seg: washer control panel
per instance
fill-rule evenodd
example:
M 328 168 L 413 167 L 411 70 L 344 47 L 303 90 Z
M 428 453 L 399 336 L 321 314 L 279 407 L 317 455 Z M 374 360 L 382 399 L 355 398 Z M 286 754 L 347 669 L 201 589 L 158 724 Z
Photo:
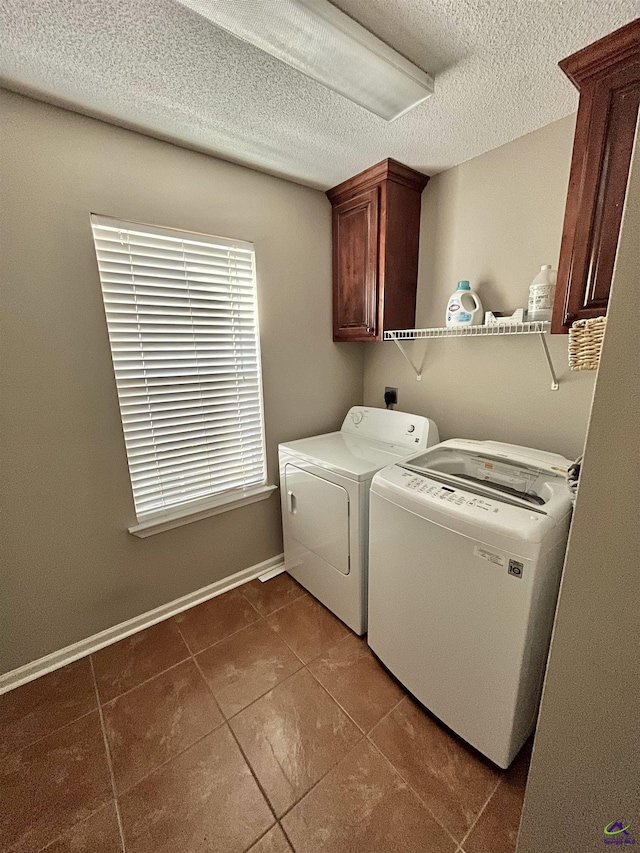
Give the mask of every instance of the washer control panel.
M 470 507 L 475 507 L 488 513 L 498 513 L 501 505 L 496 502 L 481 498 L 440 483 L 424 476 L 407 471 L 402 471 L 402 484 L 405 488 L 441 501 L 461 506 L 465 504 Z

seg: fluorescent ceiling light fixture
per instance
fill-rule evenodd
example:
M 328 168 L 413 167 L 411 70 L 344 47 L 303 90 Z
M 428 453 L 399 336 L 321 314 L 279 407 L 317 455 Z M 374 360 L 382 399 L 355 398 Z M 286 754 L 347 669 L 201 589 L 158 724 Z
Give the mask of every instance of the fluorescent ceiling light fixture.
M 182 4 L 231 34 L 255 46 L 386 120 L 392 121 L 428 98 L 433 92 L 433 79 L 326 0 L 177 0 Z

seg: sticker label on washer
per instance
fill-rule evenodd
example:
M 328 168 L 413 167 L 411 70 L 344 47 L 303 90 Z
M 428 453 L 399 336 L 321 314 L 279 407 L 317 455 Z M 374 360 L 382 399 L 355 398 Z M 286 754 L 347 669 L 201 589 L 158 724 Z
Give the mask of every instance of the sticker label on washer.
M 510 558 L 509 563 L 508 574 L 517 578 L 521 579 L 523 575 L 524 564 L 521 562 Z
M 474 556 L 478 557 L 495 565 L 503 567 L 507 565 L 506 556 L 480 545 L 474 545 Z

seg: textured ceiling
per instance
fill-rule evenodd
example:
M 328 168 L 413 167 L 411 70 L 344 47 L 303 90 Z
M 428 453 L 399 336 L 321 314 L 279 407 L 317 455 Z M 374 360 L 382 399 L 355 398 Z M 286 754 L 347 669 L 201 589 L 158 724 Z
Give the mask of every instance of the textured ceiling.
M 251 46 L 233 37 L 172 0 L 0 0 L 0 80 L 10 88 L 315 187 L 326 188 L 389 156 L 432 175 L 571 113 L 577 106 L 577 93 L 556 66 L 560 59 L 638 16 L 639 0 L 336 0 L 336 5 L 426 71 L 435 75 L 435 96 L 390 124 Z

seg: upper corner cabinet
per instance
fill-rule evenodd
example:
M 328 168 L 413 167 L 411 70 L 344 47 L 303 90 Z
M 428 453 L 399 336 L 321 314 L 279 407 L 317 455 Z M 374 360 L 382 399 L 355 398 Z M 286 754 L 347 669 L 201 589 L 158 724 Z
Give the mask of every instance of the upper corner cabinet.
M 410 328 L 415 325 L 415 315 L 421 200 L 421 193 L 430 178 L 391 159 L 387 159 L 326 192 L 333 208 L 333 339 L 337 342 L 382 340 L 383 330 Z
M 560 62 L 560 67 L 580 92 L 577 118 L 552 322 L 552 333 L 567 333 L 573 321 L 606 315 L 634 141 L 640 98 L 640 18 L 632 22 Z

